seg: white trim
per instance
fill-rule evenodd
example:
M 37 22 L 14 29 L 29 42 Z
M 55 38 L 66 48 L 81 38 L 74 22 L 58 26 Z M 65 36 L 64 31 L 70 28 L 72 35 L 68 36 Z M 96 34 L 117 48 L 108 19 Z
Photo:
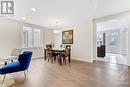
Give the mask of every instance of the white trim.
M 92 64 L 93 60 L 80 58 L 72 57 L 72 59 L 83 61 L 87 62 L 91 62 Z
M 130 44 L 129 46 L 130 42 L 130 11 L 128 14 L 128 23 L 129 21 L 128 28 L 128 66 L 130 66 Z

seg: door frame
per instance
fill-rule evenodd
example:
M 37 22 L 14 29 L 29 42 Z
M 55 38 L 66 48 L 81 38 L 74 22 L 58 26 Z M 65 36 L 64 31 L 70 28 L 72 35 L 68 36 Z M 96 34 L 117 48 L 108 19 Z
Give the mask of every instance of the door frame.
M 96 23 L 101 22 L 103 22 L 116 19 L 127 19 L 128 21 L 128 57 L 127 58 L 128 62 L 128 66 L 130 66 L 130 44 L 129 46 L 130 41 L 129 38 L 130 40 L 130 33 L 129 35 L 130 31 L 130 18 L 129 14 L 130 16 L 130 11 L 126 11 L 128 12 L 124 12 L 112 15 L 99 18 L 97 18 L 93 19 L 93 38 L 92 36 L 93 42 L 93 59 L 91 60 L 95 61 L 93 60 L 97 60 L 97 53 L 96 40 L 96 27 L 97 29 Z

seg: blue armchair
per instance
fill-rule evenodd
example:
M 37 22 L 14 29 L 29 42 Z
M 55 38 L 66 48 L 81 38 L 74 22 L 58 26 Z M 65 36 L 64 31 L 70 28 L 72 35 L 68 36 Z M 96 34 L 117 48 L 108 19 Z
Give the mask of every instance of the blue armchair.
M 26 73 L 25 72 L 28 68 L 31 60 L 32 54 L 32 52 L 30 51 L 25 51 L 27 52 L 23 52 L 23 54 L 19 55 L 19 57 L 17 61 L 15 62 L 8 63 L 8 64 L 0 68 L 0 74 L 3 75 L 4 75 L 4 77 L 3 81 L 4 81 L 6 74 L 15 72 L 24 71 L 25 79 L 26 77 Z

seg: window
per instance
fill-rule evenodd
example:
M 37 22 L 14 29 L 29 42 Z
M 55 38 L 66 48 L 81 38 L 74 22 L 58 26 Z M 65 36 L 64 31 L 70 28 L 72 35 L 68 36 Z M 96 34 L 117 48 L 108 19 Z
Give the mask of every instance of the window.
M 109 35 L 110 36 L 109 41 L 109 45 L 116 45 L 117 44 L 118 32 L 114 31 L 116 32 L 110 32 Z
M 23 40 L 23 44 L 26 48 L 28 45 L 28 32 L 27 31 L 23 31 L 23 36 L 24 42 Z
M 40 29 L 34 29 L 33 35 L 34 37 L 33 41 L 34 39 L 34 44 L 33 42 L 34 47 L 42 47 L 42 42 L 41 33 Z
M 41 31 L 42 30 L 37 28 L 24 26 L 23 28 L 22 39 L 22 48 L 26 48 L 35 47 L 42 47 L 43 40 L 42 39 L 43 36 L 41 32 Z
M 23 37 L 22 35 L 23 38 L 22 43 L 23 41 L 22 46 L 24 48 L 25 48 L 29 47 L 27 48 L 32 47 L 32 27 L 28 27 L 24 26 L 23 29 L 23 35 L 22 33 Z

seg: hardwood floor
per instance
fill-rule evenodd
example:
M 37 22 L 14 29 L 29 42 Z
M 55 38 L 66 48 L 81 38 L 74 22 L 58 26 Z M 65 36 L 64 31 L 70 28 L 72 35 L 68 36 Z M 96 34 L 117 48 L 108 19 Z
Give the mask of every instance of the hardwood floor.
M 52 64 L 49 62 L 45 61 L 42 59 L 37 59 L 32 61 L 30 68 L 28 72 L 28 75 L 26 80 L 24 80 L 24 73 L 22 72 L 20 72 L 12 74 L 15 80 L 15 84 L 14 84 L 9 87 L 130 87 L 130 71 L 127 66 L 113 64 L 101 62 L 95 61 L 92 63 L 88 63 L 80 61 L 74 60 L 72 60 L 71 65 L 61 66 L 57 64 Z

